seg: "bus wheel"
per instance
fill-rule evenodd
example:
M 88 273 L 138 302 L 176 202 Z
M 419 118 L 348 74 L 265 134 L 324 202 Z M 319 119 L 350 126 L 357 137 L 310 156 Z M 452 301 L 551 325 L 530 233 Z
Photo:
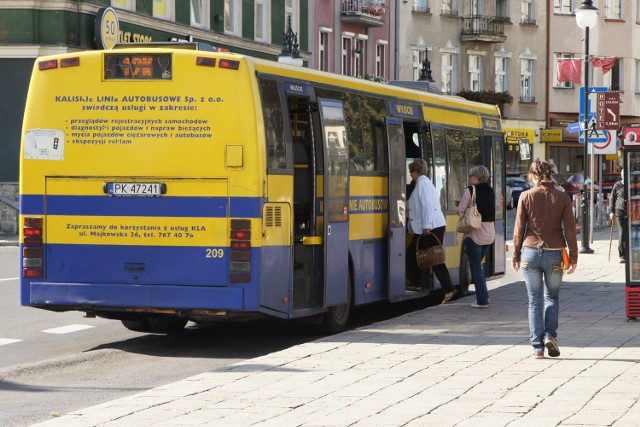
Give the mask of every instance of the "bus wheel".
M 459 272 L 459 280 L 458 291 L 460 294 L 460 296 L 465 296 L 469 295 L 469 287 L 472 281 L 472 278 L 467 256 L 463 249 L 461 255 L 460 265 Z
M 322 315 L 322 319 L 319 325 L 319 332 L 323 334 L 333 334 L 341 332 L 345 330 L 347 326 L 350 314 L 351 306 L 351 280 L 349 280 L 348 285 L 349 286 L 348 299 L 346 303 L 328 308 L 327 312 Z
M 150 325 L 153 332 L 158 333 L 175 333 L 183 330 L 187 323 L 188 323 L 188 319 L 184 319 L 175 317 L 153 317 L 148 319 Z
M 149 323 L 148 319 L 140 318 L 142 319 L 130 320 L 121 320 L 122 324 L 128 329 L 137 332 L 143 332 L 147 333 L 149 332 L 153 332 Z

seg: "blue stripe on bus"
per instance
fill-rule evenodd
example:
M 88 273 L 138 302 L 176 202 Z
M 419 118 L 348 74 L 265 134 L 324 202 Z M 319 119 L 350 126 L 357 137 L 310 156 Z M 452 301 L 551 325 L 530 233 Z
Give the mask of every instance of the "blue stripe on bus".
M 47 244 L 45 248 L 45 277 L 41 279 L 22 279 L 21 301 L 23 305 L 101 306 L 122 307 L 142 306 L 172 308 L 201 308 L 256 311 L 258 307 L 258 294 L 260 248 L 251 249 L 251 283 L 229 284 L 229 248 L 222 246 L 223 258 L 212 258 L 210 254 L 217 254 L 211 247 L 138 246 Z M 170 299 L 172 294 L 176 301 Z
M 61 196 L 21 195 L 21 213 L 29 215 L 74 215 L 97 216 L 142 216 L 165 217 L 202 217 L 223 218 L 228 216 L 239 218 L 259 218 L 262 214 L 262 199 L 258 197 L 230 197 L 230 203 L 229 214 L 227 214 L 227 197 L 174 197 L 170 196 L 152 197 L 121 197 L 99 196 Z

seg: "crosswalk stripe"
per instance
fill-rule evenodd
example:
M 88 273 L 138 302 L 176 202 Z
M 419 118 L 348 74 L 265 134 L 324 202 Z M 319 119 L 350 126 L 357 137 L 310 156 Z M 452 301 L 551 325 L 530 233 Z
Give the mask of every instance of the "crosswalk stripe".
M 0 338 L 0 345 L 10 344 L 18 342 L 19 342 L 23 341 L 19 339 L 1 338 Z
M 95 327 L 90 325 L 76 324 L 72 324 L 66 326 L 55 328 L 44 330 L 41 332 L 56 334 L 65 334 L 79 331 L 87 329 L 94 328 Z

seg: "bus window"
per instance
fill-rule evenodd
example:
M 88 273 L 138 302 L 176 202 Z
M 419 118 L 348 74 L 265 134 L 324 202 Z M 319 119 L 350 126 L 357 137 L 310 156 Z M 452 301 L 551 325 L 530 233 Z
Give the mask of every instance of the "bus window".
M 432 126 L 431 131 L 433 146 L 433 156 L 434 168 L 433 183 L 440 196 L 441 211 L 447 212 L 447 185 L 446 150 L 444 138 L 444 129 L 441 127 Z
M 462 130 L 454 129 L 446 129 L 446 143 L 448 150 L 448 172 L 447 176 L 448 192 L 448 207 L 453 209 L 461 199 L 462 194 L 467 182 L 467 171 L 464 141 L 464 134 Z
M 362 151 L 367 161 L 367 166 L 364 171 L 387 172 L 387 158 L 385 124 L 386 109 L 384 100 L 370 97 L 359 96 L 362 121 L 363 142 Z
M 469 171 L 473 167 L 481 165 L 485 165 L 483 157 L 481 142 L 481 136 L 479 132 L 471 131 L 464 131 L 465 149 L 467 157 L 467 163 Z
M 272 80 L 263 80 L 260 80 L 260 89 L 264 110 L 265 135 L 267 148 L 268 164 L 269 169 L 285 169 L 287 168 L 284 122 L 283 120 L 282 109 L 276 82 Z

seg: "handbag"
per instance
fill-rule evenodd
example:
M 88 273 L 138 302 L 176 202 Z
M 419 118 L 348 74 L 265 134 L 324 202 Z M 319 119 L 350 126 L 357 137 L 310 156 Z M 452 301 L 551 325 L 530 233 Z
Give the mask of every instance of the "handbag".
M 427 270 L 436 265 L 445 264 L 445 250 L 437 236 L 435 234 L 431 234 L 439 244 L 421 250 L 419 245 L 422 235 L 419 235 L 418 240 L 416 243 L 416 259 L 418 267 L 423 270 Z
M 482 219 L 481 215 L 477 208 L 476 201 L 476 197 L 475 186 L 471 186 L 472 190 L 472 194 L 471 201 L 469 205 L 466 209 L 464 213 L 458 220 L 456 228 L 457 232 L 463 233 L 467 233 L 473 230 L 481 227 Z
M 569 269 L 570 265 L 570 260 L 568 252 L 566 248 L 562 248 L 562 267 L 564 271 L 567 271 Z

